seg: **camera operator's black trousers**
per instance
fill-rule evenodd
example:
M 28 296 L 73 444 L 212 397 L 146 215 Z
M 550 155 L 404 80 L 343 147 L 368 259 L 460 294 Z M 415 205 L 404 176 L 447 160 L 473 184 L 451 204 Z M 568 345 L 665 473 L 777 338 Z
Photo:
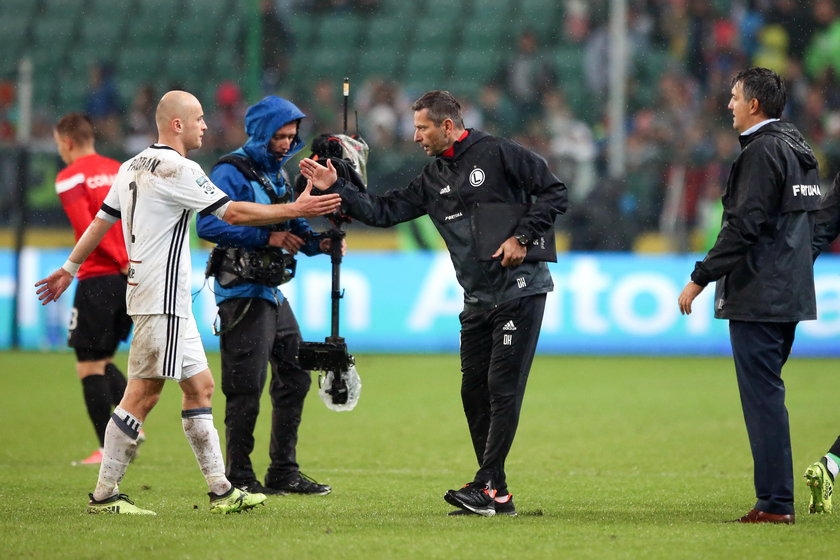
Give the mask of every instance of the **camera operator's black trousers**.
M 794 497 L 792 459 L 788 414 L 785 404 L 785 386 L 781 376 L 782 368 L 790 353 L 795 334 L 796 322 L 775 323 L 739 321 L 732 320 L 729 325 L 731 342 L 743 412 L 754 462 L 754 481 L 757 500 L 755 509 L 774 514 L 794 514 Z
M 257 480 L 249 457 L 254 448 L 254 430 L 260 407 L 260 399 L 267 375 L 267 366 L 271 365 L 271 378 L 269 392 L 272 405 L 271 432 L 269 450 L 270 464 L 264 482 L 266 486 L 279 486 L 297 473 L 296 446 L 304 401 L 311 383 L 310 373 L 301 368 L 296 358 L 301 338 L 299 327 L 287 299 L 277 306 L 261 298 L 237 298 L 224 301 L 219 306 L 220 324 L 223 331 L 220 338 L 222 373 L 222 390 L 226 397 L 225 421 L 226 431 L 226 475 L 235 486 Z
M 546 295 L 538 294 L 513 300 L 486 311 L 465 311 L 460 314 L 461 330 L 460 352 L 462 375 L 461 393 L 463 406 L 479 468 L 474 480 L 483 482 L 500 491 L 507 489 L 504 465 L 516 433 L 527 380 L 535 352 L 543 317 Z

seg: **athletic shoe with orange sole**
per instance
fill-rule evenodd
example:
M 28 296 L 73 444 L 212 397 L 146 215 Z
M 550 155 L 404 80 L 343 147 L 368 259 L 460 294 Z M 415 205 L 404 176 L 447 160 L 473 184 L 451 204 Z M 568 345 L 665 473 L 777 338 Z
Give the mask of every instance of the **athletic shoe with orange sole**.
M 495 515 L 496 512 L 494 503 L 494 499 L 496 495 L 496 490 L 488 488 L 487 484 L 475 481 L 467 484 L 459 490 L 450 490 L 445 494 L 444 498 L 447 503 L 462 509 L 487 517 Z
M 513 517 L 518 515 L 514 504 L 512 494 L 506 494 L 503 496 L 497 495 L 494 499 L 494 504 L 495 515 L 501 515 Z M 449 516 L 480 515 L 468 509 L 458 509 L 448 513 Z
M 73 461 L 72 464 L 73 466 L 86 465 L 100 465 L 102 461 L 103 455 L 102 449 L 97 449 L 89 456 L 83 460 L 79 461 Z

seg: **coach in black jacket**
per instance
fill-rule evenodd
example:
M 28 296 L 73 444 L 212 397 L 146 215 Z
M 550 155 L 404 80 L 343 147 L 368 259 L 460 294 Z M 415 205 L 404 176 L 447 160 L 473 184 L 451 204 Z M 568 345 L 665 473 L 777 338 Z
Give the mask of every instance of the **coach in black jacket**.
M 464 290 L 464 311 L 460 314 L 461 338 L 462 400 L 479 468 L 474 480 L 459 490 L 449 490 L 444 499 L 464 511 L 489 516 L 497 513 L 516 514 L 507 486 L 504 464 L 514 438 L 528 375 L 535 351 L 545 304 L 545 294 L 554 288 L 545 262 L 523 262 L 528 244 L 540 236 L 553 234 L 554 218 L 567 210 L 566 186 L 550 172 L 544 159 L 511 141 L 464 128 L 459 103 L 446 91 L 429 91 L 414 103 L 415 139 L 429 156 L 435 157 L 407 187 L 376 196 L 360 193 L 349 183 L 337 177 L 332 165 L 326 168 L 307 158 L 301 162 L 301 172 L 319 189 L 340 193 L 347 213 L 369 225 L 387 227 L 428 214 L 445 241 L 459 281 Z M 476 204 L 491 202 L 531 205 L 509 238 L 503 241 L 493 255 L 479 255 L 472 222 Z M 498 260 L 480 260 L 493 256 Z
M 753 456 L 757 502 L 752 510 L 736 521 L 746 523 L 764 522 L 794 523 L 793 478 L 789 428 L 781 370 L 791 350 L 798 321 L 816 319 L 816 309 L 811 247 L 814 234 L 815 215 L 820 205 L 820 189 L 816 158 L 796 128 L 790 123 L 779 121 L 786 99 L 784 84 L 777 74 L 761 67 L 742 71 L 733 80 L 732 95 L 728 108 L 733 112 L 733 127 L 740 132 L 742 150 L 732 166 L 723 199 L 724 212 L 721 233 L 703 261 L 698 262 L 678 301 L 681 313 L 690 314 L 692 301 L 709 282 L 716 281 L 715 317 L 730 320 L 730 336 L 742 405 Z

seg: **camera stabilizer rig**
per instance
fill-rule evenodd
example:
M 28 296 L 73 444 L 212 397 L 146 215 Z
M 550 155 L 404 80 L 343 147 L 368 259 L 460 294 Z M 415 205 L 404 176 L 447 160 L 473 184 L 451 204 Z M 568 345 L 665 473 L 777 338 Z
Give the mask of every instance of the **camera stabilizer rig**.
M 345 236 L 339 225 L 323 235 L 331 240 L 332 287 L 331 292 L 331 334 L 322 342 L 302 342 L 299 349 L 298 357 L 301 365 L 304 369 L 324 372 L 323 378 L 319 377 L 322 397 L 329 408 L 336 410 L 350 410 L 355 406 L 361 387 L 361 382 L 355 370 L 355 360 L 349 352 L 344 338 L 339 335 L 339 304 L 343 294 L 340 288 L 340 273 L 342 240 Z
M 304 369 L 324 372 L 319 376 L 320 396 L 327 407 L 335 411 L 353 410 L 358 400 L 361 389 L 361 380 L 355 368 L 355 360 L 349 352 L 344 338 L 339 335 L 340 300 L 344 297 L 340 285 L 340 272 L 343 240 L 346 234 L 341 228 L 352 219 L 339 210 L 328 217 L 333 227 L 322 235 L 331 240 L 330 251 L 332 270 L 331 293 L 331 334 L 322 342 L 301 342 L 298 353 L 299 362 Z M 366 166 L 368 146 L 358 134 L 347 136 L 347 107 L 349 92 L 349 79 L 344 79 L 344 134 L 337 135 L 323 134 L 312 142 L 312 158 L 325 165 L 328 159 L 332 162 L 340 177 L 350 182 L 363 193 L 366 189 Z M 299 175 L 297 189 L 302 192 L 306 181 Z

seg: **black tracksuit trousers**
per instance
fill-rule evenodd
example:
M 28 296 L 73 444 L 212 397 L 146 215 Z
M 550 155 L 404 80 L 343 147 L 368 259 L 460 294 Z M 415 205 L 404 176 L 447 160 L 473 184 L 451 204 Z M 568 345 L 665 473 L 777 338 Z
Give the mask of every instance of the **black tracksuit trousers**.
M 755 509 L 774 514 L 794 514 L 793 468 L 788 414 L 785 404 L 785 387 L 782 377 L 782 368 L 789 356 L 795 336 L 796 322 L 778 323 L 738 321 L 730 320 L 730 336 L 743 412 L 754 462 L 754 481 L 757 500 Z
M 226 431 L 226 475 L 235 486 L 257 480 L 249 457 L 254 448 L 254 430 L 260 407 L 260 399 L 267 377 L 267 366 L 271 365 L 271 378 L 269 392 L 272 404 L 272 414 L 269 450 L 270 464 L 264 482 L 268 486 L 277 486 L 285 482 L 300 470 L 296 461 L 296 446 L 304 401 L 311 383 L 310 373 L 301 368 L 296 358 L 301 336 L 298 324 L 286 299 L 278 306 L 261 298 L 238 298 L 224 301 L 219 305 L 222 333 L 220 339 L 222 371 L 222 390 L 226 397 L 225 421 Z M 223 331 L 238 320 L 230 330 Z
M 507 489 L 504 465 L 515 436 L 527 380 L 535 352 L 543 317 L 546 295 L 538 294 L 512 300 L 487 311 L 465 311 L 460 314 L 461 330 L 460 350 L 462 375 L 461 393 L 463 406 L 479 468 L 474 481 L 489 483 L 492 488 L 502 491 Z

